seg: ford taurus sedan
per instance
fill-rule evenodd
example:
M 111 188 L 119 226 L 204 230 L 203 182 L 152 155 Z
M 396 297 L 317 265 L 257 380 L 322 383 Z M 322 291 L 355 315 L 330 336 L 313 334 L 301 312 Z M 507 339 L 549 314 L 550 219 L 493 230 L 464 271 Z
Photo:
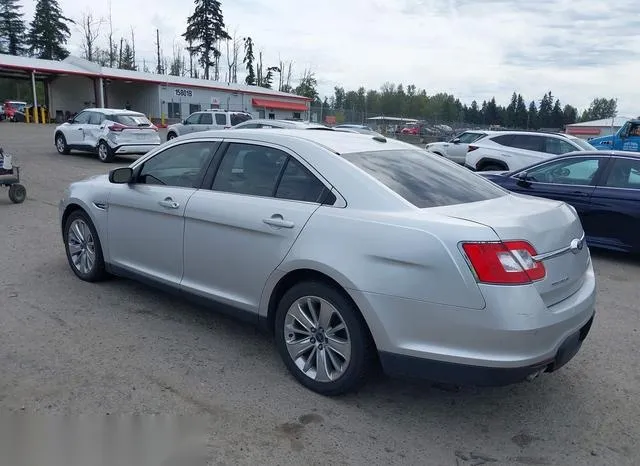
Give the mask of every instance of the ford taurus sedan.
M 263 326 L 275 335 L 276 345 L 288 369 L 301 384 L 324 395 L 335 395 L 356 389 L 379 363 L 388 374 L 465 385 L 503 385 L 532 379 L 542 373 L 556 371 L 576 354 L 588 334 L 595 312 L 595 277 L 582 226 L 573 208 L 562 202 L 516 195 L 450 161 L 414 146 L 382 137 L 328 131 L 266 130 L 198 132 L 166 143 L 126 167 L 70 185 L 60 203 L 61 231 L 70 268 L 82 280 L 94 282 L 113 274 L 148 282 Z

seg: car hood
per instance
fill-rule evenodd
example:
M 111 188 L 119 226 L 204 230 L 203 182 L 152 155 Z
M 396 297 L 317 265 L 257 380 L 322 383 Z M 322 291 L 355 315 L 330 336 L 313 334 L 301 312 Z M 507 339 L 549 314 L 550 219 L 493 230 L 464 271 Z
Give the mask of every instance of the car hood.
M 604 136 L 596 138 L 594 138 L 588 141 L 591 145 L 595 147 L 604 143 L 613 141 L 614 137 L 614 136 L 609 135 L 611 136 Z

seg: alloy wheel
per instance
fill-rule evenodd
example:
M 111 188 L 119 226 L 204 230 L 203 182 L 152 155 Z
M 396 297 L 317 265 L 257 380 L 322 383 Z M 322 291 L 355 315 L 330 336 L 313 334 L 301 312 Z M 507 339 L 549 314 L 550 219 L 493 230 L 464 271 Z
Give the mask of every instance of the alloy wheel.
M 96 259 L 96 247 L 94 238 L 88 225 L 81 219 L 75 219 L 70 226 L 67 235 L 67 241 L 70 258 L 73 265 L 77 271 L 84 275 L 90 274 L 94 267 Z
M 351 360 L 352 341 L 344 319 L 336 307 L 324 299 L 314 296 L 307 296 L 298 299 L 291 305 L 286 314 L 284 321 L 284 333 L 286 347 L 291 358 L 299 369 L 308 377 L 317 382 L 331 382 L 340 378 L 346 371 Z
M 56 141 L 56 146 L 59 153 L 63 153 L 65 150 L 65 142 L 62 136 L 59 136 Z

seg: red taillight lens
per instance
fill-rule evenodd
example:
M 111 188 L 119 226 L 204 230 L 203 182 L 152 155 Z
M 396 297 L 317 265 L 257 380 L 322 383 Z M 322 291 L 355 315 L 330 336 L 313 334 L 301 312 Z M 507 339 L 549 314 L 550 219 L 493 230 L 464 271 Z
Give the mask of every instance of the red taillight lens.
M 125 127 L 127 126 L 117 123 L 110 126 L 109 125 L 109 130 L 112 131 L 117 132 L 121 132 L 128 127 Z
M 471 152 L 478 149 L 478 147 L 476 146 L 469 145 L 468 147 L 468 151 L 466 152 Z
M 537 253 L 531 244 L 525 241 L 510 241 L 508 242 L 464 243 L 462 246 L 479 281 L 488 284 L 524 284 L 543 279 L 547 275 L 543 262 L 536 262 L 533 258 Z

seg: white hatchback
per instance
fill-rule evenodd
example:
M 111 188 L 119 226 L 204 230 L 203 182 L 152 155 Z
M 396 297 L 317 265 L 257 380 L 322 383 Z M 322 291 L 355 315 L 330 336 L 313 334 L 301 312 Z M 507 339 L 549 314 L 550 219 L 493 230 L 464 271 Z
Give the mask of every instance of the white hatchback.
M 54 141 L 57 151 L 61 154 L 69 154 L 71 150 L 96 153 L 101 161 L 107 163 L 112 161 L 116 155 L 132 154 L 142 155 L 161 144 L 158 128 L 143 114 L 135 111 L 99 108 L 93 108 L 84 110 L 68 121 L 56 128 Z

